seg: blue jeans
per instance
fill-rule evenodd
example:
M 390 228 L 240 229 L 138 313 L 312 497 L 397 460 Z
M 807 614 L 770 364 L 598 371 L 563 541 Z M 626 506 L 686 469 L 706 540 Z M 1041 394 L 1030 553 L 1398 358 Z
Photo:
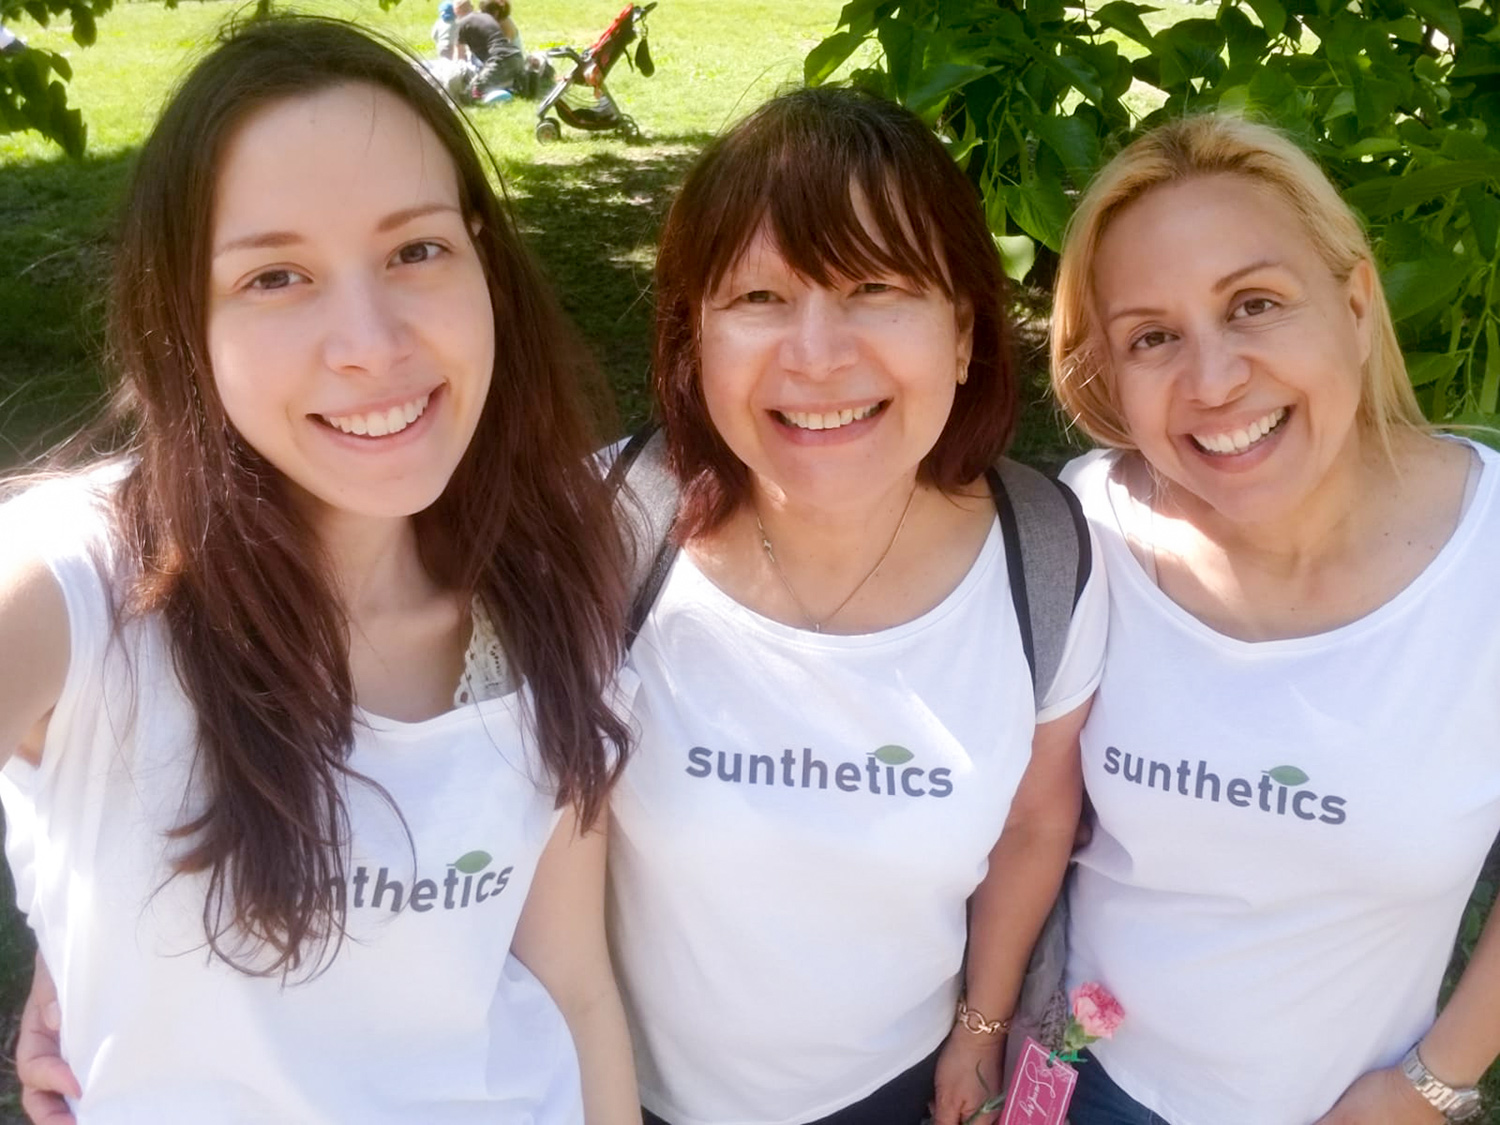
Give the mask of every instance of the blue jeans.
M 1069 1125 L 1169 1125 L 1166 1121 L 1134 1100 L 1111 1079 L 1100 1064 L 1088 1052 L 1084 1052 L 1081 1062 L 1077 1064 L 1079 1078 L 1068 1112 Z
M 858 1102 L 819 1119 L 809 1125 L 917 1125 L 926 1117 L 929 1104 L 933 1097 L 935 1074 L 938 1050 Z M 644 1125 L 670 1125 L 661 1118 L 643 1109 Z

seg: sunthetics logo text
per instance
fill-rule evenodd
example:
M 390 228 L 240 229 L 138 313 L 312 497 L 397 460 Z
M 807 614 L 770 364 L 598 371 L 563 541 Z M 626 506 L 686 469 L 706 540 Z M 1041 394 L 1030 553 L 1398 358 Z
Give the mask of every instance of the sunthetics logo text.
M 420 914 L 434 909 L 459 910 L 475 906 L 501 894 L 507 886 L 514 866 L 491 871 L 493 857 L 484 850 L 471 850 L 448 865 L 441 879 L 392 876 L 390 868 L 382 866 L 373 873 L 364 865 L 356 866 L 349 874 L 347 888 L 341 887 L 348 909 L 385 909 L 395 913 L 407 908 Z
M 1185 758 L 1173 763 L 1151 760 L 1110 746 L 1105 749 L 1103 768 L 1105 773 L 1133 784 L 1200 801 L 1223 802 L 1236 808 L 1255 809 L 1262 813 L 1333 825 L 1344 824 L 1347 818 L 1345 797 L 1330 795 L 1321 795 L 1308 786 L 1311 779 L 1301 768 L 1290 765 L 1281 765 L 1265 770 L 1255 779 L 1220 775 L 1210 771 L 1205 759 L 1192 763 Z
M 913 764 L 917 755 L 905 747 L 889 743 L 867 754 L 862 761 L 826 761 L 807 748 L 798 753 L 787 747 L 778 756 L 719 750 L 697 745 L 688 750 L 685 771 L 692 778 L 723 783 L 811 790 L 826 790 L 910 798 L 946 798 L 954 791 L 949 767 L 926 768 Z

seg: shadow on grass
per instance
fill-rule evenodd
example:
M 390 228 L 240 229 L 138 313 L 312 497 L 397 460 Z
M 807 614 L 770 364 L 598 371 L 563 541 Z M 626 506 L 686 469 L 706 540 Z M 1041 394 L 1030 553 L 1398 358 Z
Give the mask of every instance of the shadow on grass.
M 652 146 L 594 152 L 573 163 L 526 163 L 504 168 L 522 230 L 560 296 L 563 306 L 594 353 L 615 397 L 622 424 L 631 429 L 647 417 L 651 316 L 651 277 L 658 231 L 678 184 L 707 138 L 707 134 L 653 139 Z
M 92 413 L 101 396 L 100 357 L 109 242 L 113 219 L 134 152 L 8 165 L 0 179 L 0 468 L 17 465 L 71 430 Z

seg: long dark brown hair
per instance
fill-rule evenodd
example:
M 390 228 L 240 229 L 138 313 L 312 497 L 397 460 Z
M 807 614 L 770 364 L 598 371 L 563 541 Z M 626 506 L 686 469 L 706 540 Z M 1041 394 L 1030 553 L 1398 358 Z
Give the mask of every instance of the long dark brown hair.
M 685 487 L 676 532 L 683 540 L 712 530 L 729 517 L 748 494 L 748 471 L 719 436 L 709 416 L 702 390 L 698 339 L 702 302 L 724 278 L 763 223 L 790 267 L 820 285 L 886 268 L 940 291 L 972 318 L 973 346 L 967 383 L 959 386 L 946 426 L 918 469 L 923 479 L 949 492 L 972 482 L 1002 454 L 1014 427 L 1018 398 L 1005 310 L 1005 279 L 976 191 L 922 120 L 900 106 L 858 89 L 826 87 L 797 90 L 774 98 L 712 143 L 689 172 L 663 227 L 655 275 L 657 310 L 654 349 L 654 391 L 671 465 Z M 856 189 L 869 207 L 879 243 L 867 232 L 855 207 Z
M 620 546 L 609 499 L 591 466 L 594 442 L 577 379 L 586 362 L 486 172 L 464 119 L 407 56 L 342 22 L 310 17 L 274 17 L 231 28 L 177 89 L 140 154 L 125 205 L 111 294 L 107 343 L 124 382 L 117 406 L 130 421 L 132 468 L 115 500 L 119 534 L 136 576 L 121 605 L 123 617 L 160 613 L 170 636 L 176 673 L 198 717 L 195 781 L 206 798 L 174 833 L 184 842 L 174 870 L 206 875 L 205 930 L 211 950 L 245 972 L 285 975 L 324 966 L 342 941 L 348 818 L 343 791 L 361 778 L 348 767 L 354 721 L 347 618 L 309 528 L 299 519 L 283 477 L 235 432 L 216 393 L 206 350 L 206 311 L 216 172 L 225 143 L 247 115 L 269 104 L 349 83 L 371 84 L 398 96 L 435 134 L 456 166 L 462 206 L 486 275 L 498 343 L 493 380 L 473 440 L 438 502 L 415 517 L 425 567 L 443 587 L 480 600 L 497 625 L 510 665 L 533 693 L 531 722 L 559 802 L 574 802 L 586 824 L 598 818 L 627 744 L 627 727 L 603 701 L 619 655 L 623 593 Z

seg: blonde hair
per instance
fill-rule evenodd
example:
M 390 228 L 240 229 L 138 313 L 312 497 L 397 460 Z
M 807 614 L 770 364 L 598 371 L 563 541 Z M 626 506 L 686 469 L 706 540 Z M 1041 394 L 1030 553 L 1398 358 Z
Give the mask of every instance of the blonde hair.
M 1389 454 L 1393 431 L 1399 427 L 1424 428 L 1426 424 L 1412 389 L 1367 238 L 1359 220 L 1313 160 L 1282 134 L 1267 126 L 1227 116 L 1203 115 L 1185 118 L 1153 129 L 1126 147 L 1092 181 L 1072 218 L 1064 242 L 1054 295 L 1051 331 L 1051 377 L 1053 390 L 1069 418 L 1099 443 L 1126 449 L 1135 449 L 1118 403 L 1100 330 L 1095 321 L 1091 288 L 1094 263 L 1103 234 L 1119 210 L 1159 186 L 1215 174 L 1238 175 L 1269 190 L 1297 215 L 1319 256 L 1338 280 L 1346 281 L 1361 260 L 1370 264 L 1374 289 L 1370 308 L 1371 348 L 1365 367 L 1358 419 Z

